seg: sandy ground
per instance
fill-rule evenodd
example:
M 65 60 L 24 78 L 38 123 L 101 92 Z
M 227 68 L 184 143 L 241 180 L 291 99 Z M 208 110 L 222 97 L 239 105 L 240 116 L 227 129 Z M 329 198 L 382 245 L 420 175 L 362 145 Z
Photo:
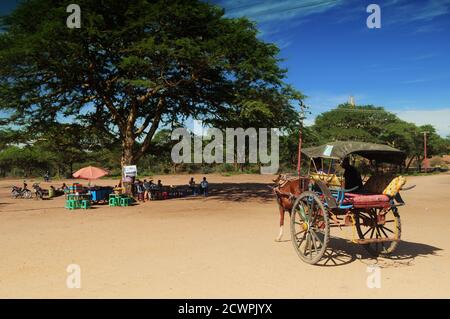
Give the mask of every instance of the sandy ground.
M 283 243 L 274 242 L 278 229 L 277 206 L 269 188 L 271 176 L 247 175 L 228 177 L 208 175 L 213 194 L 207 198 L 198 197 L 149 202 L 126 208 L 99 206 L 87 211 L 69 211 L 63 208 L 64 198 L 41 201 L 9 198 L 10 185 L 21 184 L 20 180 L 0 180 L 0 297 L 77 298 L 97 297 L 154 298 L 305 298 L 348 298 L 393 298 L 398 297 L 415 298 L 450 297 L 450 174 L 410 178 L 407 183 L 417 184 L 416 188 L 402 194 L 408 205 L 400 210 L 402 218 L 402 241 L 393 259 L 371 259 L 360 246 L 348 242 L 352 229 L 333 229 L 331 244 L 336 258 L 323 266 L 308 266 L 298 258 L 290 241 L 288 227 Z M 75 263 L 81 268 L 81 289 L 70 289 L 65 285 L 68 275 L 67 266 Z M 381 288 L 367 288 L 368 265 L 380 265 Z M 189 176 L 164 176 L 162 181 L 167 184 L 185 184 Z M 96 184 L 113 185 L 115 181 L 101 180 Z M 49 185 L 42 182 L 44 189 Z

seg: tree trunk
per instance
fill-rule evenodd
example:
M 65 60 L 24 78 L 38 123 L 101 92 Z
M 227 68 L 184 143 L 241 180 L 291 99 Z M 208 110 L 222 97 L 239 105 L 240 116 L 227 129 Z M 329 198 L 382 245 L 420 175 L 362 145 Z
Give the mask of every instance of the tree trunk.
M 418 169 L 418 173 L 421 173 L 422 164 L 422 160 L 420 156 L 417 156 L 417 163 Z
M 414 156 L 411 156 L 411 157 L 408 162 L 406 166 L 405 171 L 408 172 L 410 166 L 414 158 Z
M 124 166 L 132 165 L 136 164 L 134 162 L 134 157 L 133 150 L 134 140 L 131 138 L 124 138 L 122 142 L 122 151 L 121 164 L 122 170 Z
M 125 194 L 132 195 L 133 195 L 133 184 L 132 182 L 124 181 L 123 178 L 123 170 L 124 166 L 132 165 L 136 164 L 134 162 L 134 156 L 133 151 L 134 139 L 130 137 L 132 136 L 128 136 L 122 139 L 122 145 L 121 167 L 121 173 L 122 187 L 124 188 Z

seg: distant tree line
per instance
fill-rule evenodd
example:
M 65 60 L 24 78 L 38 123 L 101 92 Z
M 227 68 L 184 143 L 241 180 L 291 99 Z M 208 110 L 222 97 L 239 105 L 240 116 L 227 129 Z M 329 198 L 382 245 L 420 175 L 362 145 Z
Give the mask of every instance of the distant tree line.
M 40 176 L 49 170 L 54 177 L 69 177 L 75 169 L 87 165 L 94 165 L 107 168 L 115 175 L 120 175 L 121 169 L 120 158 L 121 150 L 120 141 L 115 137 L 89 127 L 84 127 L 79 124 L 67 124 L 55 123 L 44 130 L 34 131 L 6 130 L 0 131 L 0 176 Z M 356 106 L 343 104 L 331 110 L 318 115 L 314 125 L 303 127 L 303 147 L 318 145 L 337 140 L 351 140 L 387 144 L 407 152 L 406 168 L 413 163 L 419 168 L 423 160 L 423 132 L 427 130 L 427 153 L 429 157 L 450 153 L 450 137 L 444 138 L 437 134 L 435 128 L 431 125 L 418 126 L 400 119 L 394 114 L 387 111 L 383 108 L 370 105 Z M 171 140 L 171 130 L 167 128 L 156 132 L 152 142 L 152 148 L 136 162 L 141 174 L 200 173 L 232 173 L 236 172 L 259 173 L 259 164 L 174 164 L 171 158 L 171 150 L 176 141 Z M 296 127 L 285 128 L 285 132 L 280 137 L 280 172 L 294 172 L 296 168 L 299 126 Z
M 406 163 L 406 170 L 410 167 L 412 163 L 416 164 L 419 171 L 424 157 L 424 136 L 423 132 L 427 132 L 427 157 L 431 157 L 437 155 L 449 154 L 450 140 L 450 136 L 444 138 L 437 134 L 436 129 L 431 125 L 423 125 L 419 126 L 413 123 L 407 122 L 400 119 L 393 113 L 387 111 L 382 107 L 378 107 L 371 105 L 354 106 L 347 104 L 341 104 L 334 109 L 318 116 L 312 129 L 319 143 L 336 140 L 355 140 L 360 141 L 386 144 L 399 149 L 405 151 L 408 157 Z

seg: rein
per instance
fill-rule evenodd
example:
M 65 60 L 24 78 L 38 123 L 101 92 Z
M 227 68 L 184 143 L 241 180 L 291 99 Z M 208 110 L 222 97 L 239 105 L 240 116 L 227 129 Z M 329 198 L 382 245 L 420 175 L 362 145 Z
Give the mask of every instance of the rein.
M 293 177 L 289 177 L 286 175 L 280 175 L 278 179 L 274 181 L 278 184 L 273 189 L 275 193 L 279 196 L 281 196 L 288 197 L 290 201 L 295 197 L 295 194 L 288 192 L 281 191 L 280 188 L 284 187 L 286 185 L 290 182 L 297 180 L 297 178 Z

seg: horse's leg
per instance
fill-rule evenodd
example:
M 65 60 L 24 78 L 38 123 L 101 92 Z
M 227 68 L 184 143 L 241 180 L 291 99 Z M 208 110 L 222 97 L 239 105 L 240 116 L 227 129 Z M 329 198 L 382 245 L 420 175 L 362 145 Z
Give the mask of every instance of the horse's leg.
M 283 234 L 283 230 L 284 220 L 285 211 L 282 205 L 280 204 L 279 204 L 280 222 L 280 227 L 278 236 L 275 240 L 275 241 L 280 242 L 282 238 Z

